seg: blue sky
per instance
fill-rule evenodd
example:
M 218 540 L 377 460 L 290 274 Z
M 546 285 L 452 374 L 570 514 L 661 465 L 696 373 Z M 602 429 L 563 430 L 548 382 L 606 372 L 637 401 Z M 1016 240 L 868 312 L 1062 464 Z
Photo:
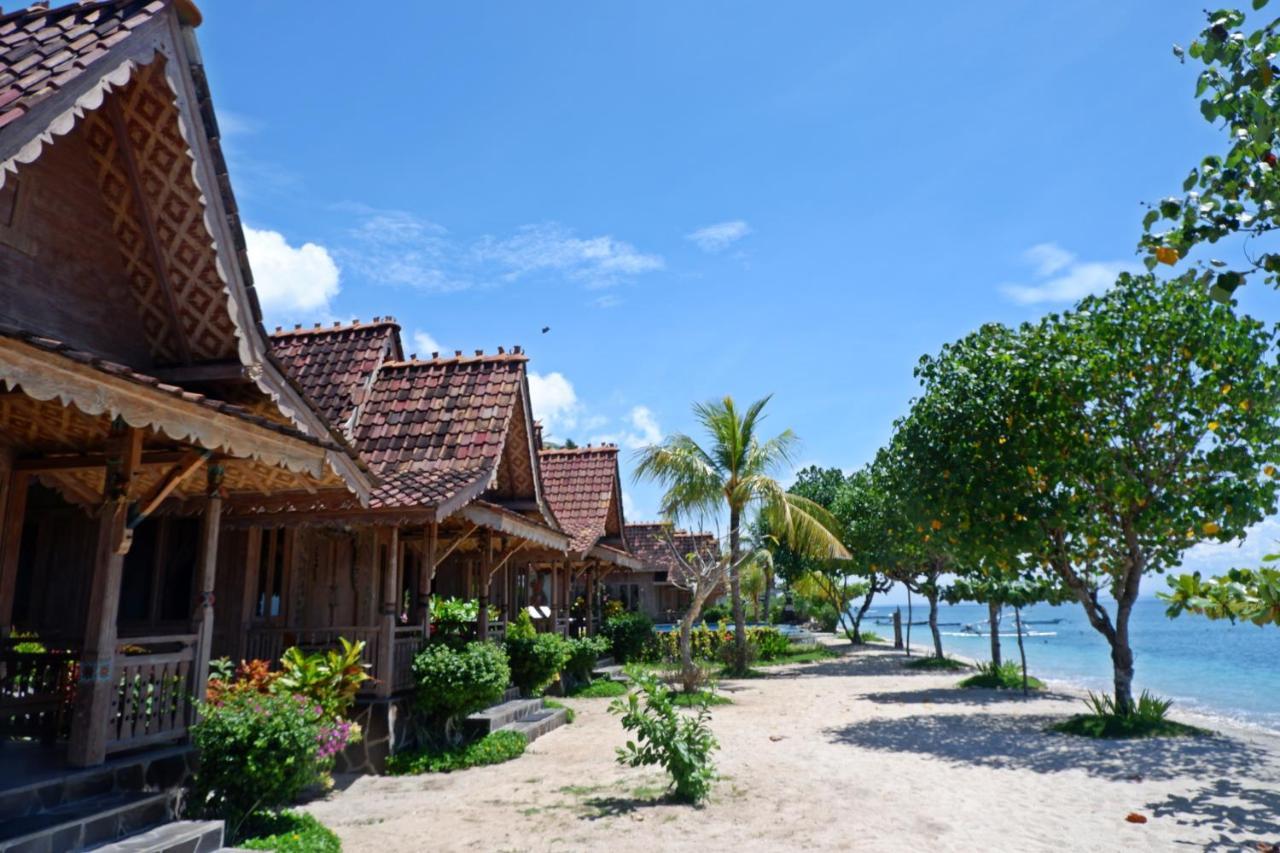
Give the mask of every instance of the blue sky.
M 1180 0 L 1069 3 L 893 4 L 723 2 L 379 4 L 357 7 L 291 0 L 209 3 L 199 35 L 270 324 L 394 315 L 419 354 L 523 344 L 530 353 L 535 407 L 556 437 L 639 446 L 673 430 L 692 430 L 689 403 L 728 394 L 747 400 L 772 392 L 770 427 L 792 427 L 803 440 L 799 461 L 853 469 L 872 457 L 913 394 L 916 359 L 986 321 L 1018 322 L 1066 306 L 1134 262 L 1143 202 L 1177 191 L 1190 165 L 1221 144 L 1191 97 L 1195 71 L 1170 53 L 1200 29 L 1203 3 Z M 658 492 L 624 471 L 630 518 L 654 517 Z M 1263 316 L 1280 317 L 1280 295 L 1251 286 L 1242 301 Z M 1219 551 L 1196 559 L 1213 566 L 1241 555 Z

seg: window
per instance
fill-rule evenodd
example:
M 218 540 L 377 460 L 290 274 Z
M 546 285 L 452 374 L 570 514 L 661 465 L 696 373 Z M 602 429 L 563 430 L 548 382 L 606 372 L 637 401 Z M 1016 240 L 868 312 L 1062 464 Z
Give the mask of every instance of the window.
M 259 619 L 275 621 L 285 616 L 285 603 L 284 599 L 288 551 L 287 529 L 282 528 L 262 530 L 259 558 L 258 590 L 256 599 L 254 615 Z

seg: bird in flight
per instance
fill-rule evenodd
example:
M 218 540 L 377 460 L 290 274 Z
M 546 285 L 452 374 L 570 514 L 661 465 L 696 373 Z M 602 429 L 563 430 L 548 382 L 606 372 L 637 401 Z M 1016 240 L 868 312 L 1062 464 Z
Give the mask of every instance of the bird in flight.
M 542 334 L 545 334 L 549 332 L 551 328 L 550 326 L 544 326 L 541 330 Z

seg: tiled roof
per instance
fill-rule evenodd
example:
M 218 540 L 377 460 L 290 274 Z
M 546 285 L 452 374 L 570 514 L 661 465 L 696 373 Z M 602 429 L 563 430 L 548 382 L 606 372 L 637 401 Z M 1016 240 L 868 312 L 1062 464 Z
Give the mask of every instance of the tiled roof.
M 370 507 L 376 509 L 418 506 L 441 507 L 480 493 L 487 484 L 493 467 L 493 462 L 482 462 L 473 467 L 463 468 L 432 468 L 424 470 L 393 471 L 385 473 L 371 494 Z
M 76 3 L 51 9 L 34 6 L 0 16 L 0 127 L 6 126 L 70 83 L 110 49 L 168 5 L 164 0 L 107 0 L 103 2 Z
M 390 318 L 375 318 L 372 323 L 357 323 L 305 329 L 299 326 L 292 330 L 277 329 L 270 339 L 273 353 L 330 423 L 340 429 L 345 429 L 373 374 L 385 360 L 401 358 L 398 325 Z
M 584 553 L 606 535 L 610 512 L 618 487 L 618 450 L 616 446 L 606 446 L 559 450 L 541 450 L 539 456 L 545 497 L 559 523 L 572 538 L 572 549 Z
M 100 358 L 94 354 L 77 350 L 62 342 L 45 336 L 36 335 L 0 322 L 0 335 L 69 359 L 103 373 L 141 386 L 145 386 L 177 399 L 203 407 L 312 444 L 330 449 L 340 449 L 333 441 L 316 439 L 292 427 L 250 412 L 242 407 L 173 385 L 124 365 Z
M 632 553 L 639 557 L 648 570 L 673 572 L 678 570 L 679 564 L 668 543 L 664 530 L 671 526 L 660 522 L 626 524 L 626 536 L 628 545 Z M 715 535 L 703 532 L 693 533 L 677 530 L 672 533 L 672 540 L 678 554 L 683 555 L 694 553 L 718 553 L 718 545 Z

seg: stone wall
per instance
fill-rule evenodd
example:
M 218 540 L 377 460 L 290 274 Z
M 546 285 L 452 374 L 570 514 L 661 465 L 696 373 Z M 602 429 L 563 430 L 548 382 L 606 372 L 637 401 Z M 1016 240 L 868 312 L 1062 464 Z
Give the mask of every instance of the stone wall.
M 406 748 L 411 744 L 412 734 L 410 723 L 411 699 L 407 697 L 362 701 L 356 708 L 352 719 L 362 727 L 363 735 L 361 742 L 350 746 L 336 757 L 335 773 L 359 773 L 380 775 L 386 772 L 387 759 L 392 754 Z

